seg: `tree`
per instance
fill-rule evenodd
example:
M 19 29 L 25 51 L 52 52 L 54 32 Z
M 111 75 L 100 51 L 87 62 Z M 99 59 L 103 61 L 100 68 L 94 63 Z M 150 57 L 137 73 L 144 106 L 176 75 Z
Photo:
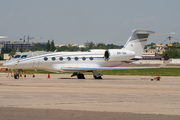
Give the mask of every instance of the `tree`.
M 76 46 L 72 46 L 70 49 L 70 51 L 78 51 L 79 49 L 80 48 Z
M 50 51 L 55 51 L 56 49 L 55 45 L 54 44 L 54 40 L 52 40 L 50 46 Z
M 64 45 L 66 46 L 57 47 L 57 50 L 58 52 L 63 51 L 78 51 L 79 49 L 79 47 L 70 45 L 69 43 L 68 46 Z
M 3 48 L 5 47 L 1 48 L 1 54 L 8 53 L 9 53 L 13 50 L 12 49 L 7 47 L 5 48 Z
M 80 51 L 88 51 L 88 50 L 87 46 L 86 48 L 81 48 Z
M 40 43 L 37 44 L 30 49 L 33 51 L 43 51 L 45 49 L 42 48 Z
M 163 56 L 166 57 L 171 58 L 175 58 L 180 57 L 178 55 L 178 51 L 174 50 L 170 49 L 172 50 L 169 50 L 163 53 Z
M 59 52 L 64 51 L 69 51 L 69 50 L 68 46 L 60 46 L 62 47 L 57 47 L 57 51 Z
M 145 48 L 143 49 L 147 49 L 147 48 L 151 49 L 155 49 L 154 45 L 156 45 L 156 43 L 153 43 L 145 45 Z
M 95 48 L 95 44 L 93 42 L 89 42 L 91 43 L 87 46 L 88 48 L 89 49 L 94 49 Z
M 5 59 L 3 58 L 3 54 L 0 54 L 0 60 L 1 60 Z
M 15 49 L 11 49 L 13 50 L 9 53 L 10 58 L 11 58 L 16 54 L 16 50 Z
M 25 48 L 20 48 L 20 51 L 21 53 L 26 51 Z
M 49 39 L 46 46 L 46 51 L 50 51 L 51 45 Z
M 97 44 L 97 49 L 106 49 L 108 47 L 104 44 Z

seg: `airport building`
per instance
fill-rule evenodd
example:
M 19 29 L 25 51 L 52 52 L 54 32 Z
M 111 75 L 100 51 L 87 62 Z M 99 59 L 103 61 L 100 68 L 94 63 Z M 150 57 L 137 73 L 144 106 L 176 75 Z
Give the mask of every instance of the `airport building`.
M 7 41 L 0 41 L 0 49 L 4 47 L 4 48 L 8 47 L 7 48 L 15 49 L 16 51 L 20 51 L 21 49 L 30 50 L 32 47 L 38 45 L 36 44 L 40 44 L 40 46 L 44 49 L 46 49 L 46 44 L 48 43 L 42 42 L 25 42 L 13 41 L 15 42 Z

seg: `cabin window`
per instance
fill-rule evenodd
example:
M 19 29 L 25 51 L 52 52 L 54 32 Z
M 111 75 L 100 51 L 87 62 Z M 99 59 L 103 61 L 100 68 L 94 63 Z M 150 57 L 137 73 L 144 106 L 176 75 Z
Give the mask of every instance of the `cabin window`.
M 68 61 L 70 61 L 72 59 L 69 57 L 67 57 Z
M 54 61 L 57 59 L 54 57 L 50 58 Z
M 77 61 L 78 59 L 78 57 L 73 58 Z
M 20 58 L 22 56 L 20 55 L 16 55 L 16 56 L 12 58 Z
M 49 59 L 46 57 L 44 57 L 44 60 L 47 61 Z
M 21 58 L 27 58 L 27 55 L 22 55 Z
M 63 57 L 60 57 L 59 60 L 62 61 L 63 59 Z
M 88 58 L 92 61 L 94 58 L 92 57 Z
M 86 60 L 86 58 L 84 57 L 82 57 L 82 60 Z

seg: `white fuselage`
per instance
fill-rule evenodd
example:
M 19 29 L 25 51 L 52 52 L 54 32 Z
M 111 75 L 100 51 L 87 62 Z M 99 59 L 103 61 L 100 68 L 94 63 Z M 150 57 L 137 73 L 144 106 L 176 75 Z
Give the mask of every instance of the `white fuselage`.
M 112 67 L 120 65 L 122 61 L 126 61 L 131 59 L 135 57 L 135 53 L 132 51 L 120 49 L 111 49 L 107 50 L 90 50 L 90 52 L 41 52 L 27 52 L 19 54 L 17 54 L 21 57 L 13 58 L 2 65 L 9 67 L 7 68 L 16 69 L 38 69 L 56 72 L 75 72 L 73 71 L 65 71 L 60 68 L 65 67 L 84 67 L 82 68 L 91 67 Z M 22 55 L 27 55 L 27 57 L 25 58 L 21 58 Z M 108 54 L 108 56 L 105 56 L 105 52 L 109 53 Z

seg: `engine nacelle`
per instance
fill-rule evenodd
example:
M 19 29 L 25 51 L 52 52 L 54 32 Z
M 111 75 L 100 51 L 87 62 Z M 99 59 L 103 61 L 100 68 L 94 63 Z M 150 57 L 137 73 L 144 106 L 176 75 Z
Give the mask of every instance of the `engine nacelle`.
M 104 53 L 104 57 L 106 61 L 124 61 L 129 60 L 135 57 L 135 52 L 127 50 L 119 49 L 108 49 L 110 50 L 106 50 Z

